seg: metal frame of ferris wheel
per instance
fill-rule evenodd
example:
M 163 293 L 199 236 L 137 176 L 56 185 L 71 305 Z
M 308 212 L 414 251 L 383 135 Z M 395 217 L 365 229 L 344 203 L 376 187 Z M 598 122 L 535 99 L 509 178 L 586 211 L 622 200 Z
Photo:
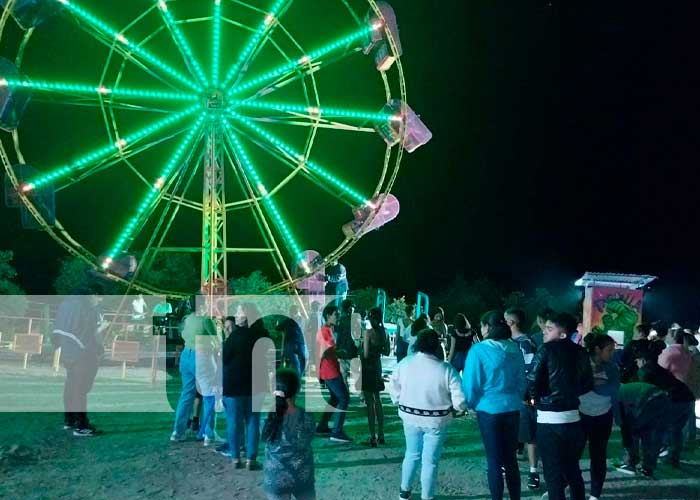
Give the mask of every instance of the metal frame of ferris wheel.
M 165 293 L 137 281 L 139 271 L 153 261 L 159 252 L 201 253 L 201 283 L 203 291 L 208 294 L 226 293 L 228 278 L 228 255 L 238 253 L 270 253 L 283 281 L 274 286 L 272 290 L 287 288 L 294 290 L 295 279 L 287 265 L 272 227 L 274 223 L 266 215 L 263 209 L 260 195 L 255 192 L 256 187 L 249 177 L 229 136 L 220 124 L 213 121 L 206 125 L 197 140 L 204 139 L 204 148 L 200 153 L 193 148 L 183 163 L 176 181 L 168 182 L 158 199 L 168 202 L 143 254 L 142 264 L 132 279 L 126 280 L 107 271 L 108 277 L 141 291 Z M 265 241 L 261 248 L 230 248 L 227 244 L 227 212 L 250 207 Z M 202 211 L 202 247 L 163 247 L 164 239 L 181 207 Z M 8 170 L 9 160 L 3 146 L 2 157 L 11 180 L 24 204 L 45 230 L 69 252 L 94 265 L 95 257 L 78 243 L 59 222 L 50 227 L 28 197 L 20 191 L 20 181 Z M 372 128 L 354 127 L 311 113 L 287 112 L 283 116 L 269 117 L 262 121 L 290 125 L 311 127 L 311 133 L 303 152 L 308 155 L 317 129 L 324 127 L 365 132 L 375 132 Z M 126 64 L 130 61 L 170 87 L 168 82 L 148 69 L 131 53 L 122 49 L 113 37 L 81 25 L 93 37 L 110 48 L 110 55 L 102 76 L 104 82 L 109 61 L 116 55 L 124 58 L 118 73 L 116 85 L 120 82 Z M 263 87 L 250 97 L 253 101 L 263 95 L 309 76 L 313 93 L 317 95 L 314 73 L 320 68 L 310 63 L 308 67 L 296 69 L 283 74 L 273 82 Z M 267 151 L 292 168 L 292 172 L 273 192 L 297 175 L 303 175 L 337 197 L 329 188 L 284 151 Z M 375 197 L 383 187 L 390 190 L 398 172 L 402 151 L 399 147 L 394 171 L 387 177 L 392 148 L 387 148 L 381 178 L 374 193 Z M 225 184 L 228 165 L 249 199 L 235 202 L 227 202 Z M 186 193 L 199 168 L 202 168 L 203 190 L 201 204 L 186 198 Z M 106 105 L 100 96 L 99 103 L 102 108 L 106 123 L 112 122 L 113 130 L 108 126 L 108 134 L 119 139 L 114 112 L 120 106 Z M 289 60 L 272 38 L 270 28 L 249 53 L 243 67 L 256 57 L 265 43 L 272 43 Z M 148 184 L 129 161 L 129 157 L 160 143 L 156 141 L 135 152 L 130 151 L 117 153 L 112 162 L 123 161 Z M 322 266 L 346 252 L 359 237 L 346 239 L 338 248 L 325 258 Z M 400 93 L 405 103 L 405 84 L 399 58 L 397 61 Z M 24 51 L 33 29 L 22 38 L 17 60 L 21 61 Z M 173 29 L 162 26 L 138 43 L 143 46 L 164 29 Z M 93 167 L 72 184 L 113 163 L 107 163 Z M 257 139 L 236 126 L 236 133 L 257 143 Z M 18 158 L 23 163 L 16 130 L 13 137 Z M 121 30 L 125 32 L 146 16 L 147 11 Z M 273 28 L 278 27 L 301 49 L 281 24 L 276 21 Z M 208 22 L 210 17 L 193 20 L 183 20 L 175 23 Z M 387 94 L 390 98 L 387 74 L 381 73 Z M 8 17 L 8 10 L 13 2 L 9 2 L 3 14 L 2 28 Z M 95 105 L 77 98 L 70 104 L 81 105 Z M 346 2 L 342 0 L 358 23 L 362 22 Z M 367 0 L 371 7 L 379 14 L 375 1 Z M 389 33 L 389 44 L 396 53 L 394 41 Z M 236 3 L 247 6 L 262 13 L 259 9 L 237 0 Z M 245 72 L 239 72 L 235 82 L 240 82 Z M 230 20 L 221 19 L 227 23 L 238 24 Z M 309 274 L 317 271 L 309 269 Z

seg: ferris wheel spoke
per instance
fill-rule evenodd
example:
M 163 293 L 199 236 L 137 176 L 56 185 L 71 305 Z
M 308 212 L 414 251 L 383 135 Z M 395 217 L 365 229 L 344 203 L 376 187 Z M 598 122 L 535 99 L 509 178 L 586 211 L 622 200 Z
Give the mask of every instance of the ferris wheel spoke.
M 276 0 L 274 4 L 250 39 L 248 43 L 240 54 L 237 60 L 226 74 L 223 80 L 222 88 L 227 88 L 237 77 L 240 71 L 249 60 L 250 55 L 253 53 L 261 40 L 265 35 L 276 23 L 283 9 L 287 4 L 289 0 Z
M 97 104 L 103 101 L 110 101 L 115 100 L 119 102 L 130 101 L 143 101 L 147 102 L 160 101 L 178 101 L 191 102 L 199 100 L 199 96 L 193 93 L 167 92 L 145 89 L 115 88 L 105 86 L 42 80 L 0 79 L 0 88 L 23 89 L 44 93 L 50 95 L 54 94 L 84 97 L 94 97 Z
M 84 169 L 105 158 L 115 153 L 126 151 L 127 147 L 193 114 L 200 109 L 200 105 L 195 105 L 181 112 L 173 114 L 165 118 L 153 123 L 119 139 L 115 142 L 102 147 L 91 152 L 66 165 L 59 167 L 28 181 L 23 187 L 23 192 L 29 192 L 36 188 L 53 181 L 64 178 L 73 173 Z
M 206 88 L 208 85 L 208 81 L 198 61 L 194 55 L 190 46 L 179 27 L 177 22 L 173 17 L 168 6 L 167 0 L 155 0 L 165 24 L 187 67 L 192 75 L 196 78 L 200 85 Z
M 309 159 L 304 155 L 265 130 L 251 120 L 231 110 L 229 112 L 230 116 L 238 121 L 286 154 L 296 159 L 300 166 L 316 175 L 323 182 L 331 185 L 340 190 L 347 196 L 357 203 L 374 208 L 370 200 L 366 198 L 342 180 L 331 174 L 321 166 Z
M 139 230 L 141 230 L 162 197 L 164 186 L 170 182 L 172 173 L 186 154 L 190 157 L 194 151 L 195 139 L 201 132 L 202 123 L 209 117 L 203 113 L 181 142 L 154 183 L 150 188 L 133 216 L 123 230 L 108 254 L 102 265 L 106 269 L 110 266 L 114 258 L 132 243 Z
M 303 260 L 303 254 L 284 218 L 278 208 L 273 198 L 267 190 L 260 176 L 240 141 L 226 120 L 224 120 L 225 133 L 235 157 L 239 160 L 245 174 L 248 178 L 251 185 L 255 187 L 258 197 L 262 199 L 262 203 L 266 210 L 272 218 L 278 230 L 282 236 L 290 253 L 291 253 L 296 263 Z
M 115 45 L 123 48 L 138 56 L 171 77 L 190 88 L 197 91 L 202 90 L 197 83 L 143 48 L 138 44 L 132 42 L 123 34 L 96 17 L 85 9 L 76 4 L 75 0 L 53 0 L 60 3 L 70 12 L 83 22 L 106 37 L 113 40 Z
M 83 181 L 93 175 L 109 168 L 124 161 L 127 161 L 132 170 L 141 181 L 146 185 L 150 186 L 152 184 L 136 169 L 130 164 L 129 160 L 153 148 L 171 140 L 176 137 L 189 130 L 190 126 L 188 126 L 168 135 L 159 138 L 151 142 L 139 145 L 139 147 L 133 148 L 127 151 L 123 151 L 114 155 L 98 165 L 83 172 L 79 176 L 54 187 L 54 191 L 57 193 Z
M 213 28 L 212 33 L 212 85 L 215 89 L 219 85 L 221 48 L 221 35 L 222 13 L 221 0 L 214 0 Z
M 380 29 L 369 26 L 358 30 L 350 34 L 309 52 L 295 61 L 288 62 L 257 77 L 235 86 L 228 91 L 228 95 L 231 97 L 249 89 L 258 88 L 267 82 L 272 81 L 279 80 L 291 74 L 295 74 L 300 71 L 303 73 L 314 72 L 320 67 L 319 60 L 325 56 L 340 49 L 347 48 L 352 44 L 365 38 L 375 29 Z
M 386 123 L 393 120 L 401 120 L 400 115 L 336 108 L 319 107 L 297 104 L 276 103 L 254 100 L 243 100 L 241 101 L 232 101 L 231 105 L 236 109 L 267 110 L 273 110 L 286 113 L 286 117 L 282 118 L 265 116 L 257 116 L 255 120 L 302 126 L 309 126 L 363 132 L 376 132 L 375 128 L 352 125 L 329 119 L 332 117 L 343 118 L 363 123 L 370 122 L 378 124 Z M 297 121 L 301 118 L 305 121 Z
M 304 164 L 300 163 L 297 157 L 290 154 L 262 137 L 261 135 L 249 132 L 241 128 L 231 125 L 239 137 L 244 137 L 252 143 L 284 165 L 288 167 L 291 171 L 269 194 L 273 196 L 293 179 L 298 175 L 305 177 L 308 181 L 313 183 L 343 204 L 352 208 L 356 205 L 348 201 L 348 197 L 339 192 L 337 189 L 332 189 L 328 183 L 322 182 L 319 178 L 306 168 Z M 226 205 L 233 209 L 238 209 L 243 208 L 251 204 L 246 202 L 237 202 Z

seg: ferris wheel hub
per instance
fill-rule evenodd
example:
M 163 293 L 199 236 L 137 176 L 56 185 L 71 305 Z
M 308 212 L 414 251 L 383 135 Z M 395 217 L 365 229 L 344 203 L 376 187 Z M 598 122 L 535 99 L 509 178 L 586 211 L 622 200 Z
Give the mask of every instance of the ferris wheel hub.
M 227 103 L 226 94 L 222 90 L 216 89 L 208 89 L 204 94 L 203 100 L 204 108 L 208 110 L 217 110 L 221 111 L 227 108 Z

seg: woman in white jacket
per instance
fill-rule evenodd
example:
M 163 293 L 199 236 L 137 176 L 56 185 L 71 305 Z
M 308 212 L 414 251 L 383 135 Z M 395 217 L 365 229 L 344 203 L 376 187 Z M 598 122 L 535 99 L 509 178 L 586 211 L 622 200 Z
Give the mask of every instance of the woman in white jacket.
M 450 364 L 439 360 L 437 356 L 441 347 L 437 333 L 431 329 L 425 329 L 419 333 L 413 349 L 415 353 L 402 360 L 392 374 L 389 385 L 389 390 L 392 400 L 399 408 L 399 415 L 403 422 L 406 442 L 406 451 L 402 466 L 400 499 L 411 499 L 411 490 L 414 477 L 421 462 L 421 474 L 422 500 L 432 499 L 435 491 L 438 464 L 446 434 L 446 427 L 452 419 L 453 410 L 466 410 L 466 405 L 459 375 Z

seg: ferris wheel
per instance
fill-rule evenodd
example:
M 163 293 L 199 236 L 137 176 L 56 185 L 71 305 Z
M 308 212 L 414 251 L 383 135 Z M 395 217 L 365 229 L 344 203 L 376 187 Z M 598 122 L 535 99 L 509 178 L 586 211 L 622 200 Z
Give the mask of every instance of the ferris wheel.
M 170 253 L 195 255 L 201 263 L 201 287 L 207 293 L 225 293 L 230 274 L 241 275 L 267 265 L 280 277 L 270 291 L 294 288 L 349 251 L 363 236 L 397 216 L 400 205 L 391 193 L 405 150 L 411 152 L 431 139 L 431 133 L 408 105 L 401 59 L 402 49 L 394 10 L 386 3 L 373 0 L 337 0 L 320 3 L 314 0 L 124 0 L 116 3 L 93 0 L 1 0 L 0 35 L 0 128 L 4 129 L 0 152 L 16 204 L 65 249 L 108 276 L 147 293 L 185 293 L 142 279 L 159 256 Z

